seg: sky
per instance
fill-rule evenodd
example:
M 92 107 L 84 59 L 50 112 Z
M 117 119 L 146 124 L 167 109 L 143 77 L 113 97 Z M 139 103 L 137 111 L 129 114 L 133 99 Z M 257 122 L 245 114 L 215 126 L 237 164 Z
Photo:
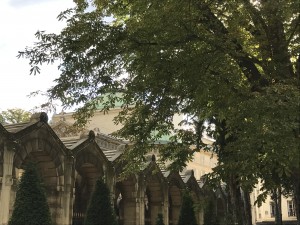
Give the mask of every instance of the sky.
M 44 30 L 47 32 L 53 32 L 58 33 L 66 24 L 56 19 L 58 13 L 74 6 L 73 0 L 0 0 L 0 72 L 0 112 L 12 108 L 20 108 L 26 110 L 30 110 L 46 101 L 43 96 L 29 98 L 28 96 L 30 93 L 38 90 L 45 91 L 55 83 L 51 82 L 60 75 L 56 65 L 42 67 L 41 73 L 35 76 L 29 73 L 30 68 L 28 59 L 17 59 L 18 51 L 24 50 L 26 46 L 32 46 L 36 40 L 34 34 L 39 30 Z

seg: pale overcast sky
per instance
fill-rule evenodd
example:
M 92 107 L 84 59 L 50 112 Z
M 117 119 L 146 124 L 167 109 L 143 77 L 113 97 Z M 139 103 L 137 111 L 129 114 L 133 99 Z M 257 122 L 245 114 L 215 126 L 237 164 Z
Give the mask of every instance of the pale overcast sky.
M 28 60 L 24 59 L 17 59 L 18 51 L 23 50 L 27 46 L 31 46 L 36 40 L 34 35 L 37 30 L 46 30 L 46 32 L 59 32 L 64 25 L 64 22 L 58 22 L 56 18 L 61 11 L 74 6 L 73 0 L 0 0 L 0 47 L 0 111 L 12 108 L 20 108 L 29 110 L 45 101 L 42 97 L 28 98 L 27 95 L 32 92 L 38 90 L 44 91 L 52 85 L 52 80 L 58 76 L 57 66 L 48 66 L 42 69 L 41 74 L 34 76 L 29 74 L 29 68 Z

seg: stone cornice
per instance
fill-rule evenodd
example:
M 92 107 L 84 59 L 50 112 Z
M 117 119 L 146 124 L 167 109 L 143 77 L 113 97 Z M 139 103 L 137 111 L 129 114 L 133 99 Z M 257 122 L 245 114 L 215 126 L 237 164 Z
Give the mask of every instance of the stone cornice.
M 82 140 L 81 139 L 81 143 L 79 140 L 79 144 L 74 147 L 76 148 L 73 148 L 72 153 L 76 160 L 76 156 L 81 152 L 86 150 L 87 149 L 91 149 L 96 150 L 97 154 L 99 154 L 102 160 L 103 160 L 108 164 L 110 164 L 110 162 L 105 155 L 99 146 L 96 142 L 94 138 L 88 137 L 90 138 L 86 138 Z
M 23 129 L 13 134 L 13 139 L 17 141 L 21 141 L 22 140 L 27 136 L 36 131 L 38 131 L 44 129 L 47 134 L 46 139 L 49 139 L 49 137 L 53 138 L 53 142 L 54 140 L 56 145 L 63 151 L 64 155 L 68 155 L 71 154 L 69 150 L 67 149 L 63 143 L 49 125 L 48 123 L 38 121 L 38 122 L 26 127 Z

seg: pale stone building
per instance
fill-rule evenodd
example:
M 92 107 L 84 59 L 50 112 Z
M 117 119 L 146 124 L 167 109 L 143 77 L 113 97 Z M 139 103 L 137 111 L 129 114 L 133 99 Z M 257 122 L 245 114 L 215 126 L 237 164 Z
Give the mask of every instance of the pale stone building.
M 270 196 L 267 196 L 266 200 L 262 204 L 259 208 L 258 205 L 253 204 L 252 209 L 252 212 L 253 224 L 263 225 L 266 224 L 274 224 L 275 220 L 275 204 L 273 200 L 272 200 Z M 290 225 L 297 224 L 296 219 L 295 203 L 292 197 L 287 198 L 283 196 L 281 198 L 281 209 L 283 223 L 286 224 Z M 254 203 L 257 198 L 257 197 L 261 192 L 260 190 L 261 186 L 259 183 L 256 188 L 254 190 L 251 195 L 251 199 L 252 203 Z

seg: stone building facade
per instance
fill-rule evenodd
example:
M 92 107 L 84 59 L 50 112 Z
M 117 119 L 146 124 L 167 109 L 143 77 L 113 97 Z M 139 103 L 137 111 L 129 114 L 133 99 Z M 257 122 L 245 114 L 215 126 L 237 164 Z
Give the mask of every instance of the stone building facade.
M 192 195 L 195 204 L 202 205 L 204 194 L 195 177 L 193 170 L 186 170 L 184 174 L 162 170 L 155 160 L 155 156 L 149 157 L 149 161 L 142 166 L 140 172 L 120 181 L 117 177 L 122 167 L 118 160 L 128 142 L 115 139 L 108 135 L 92 131 L 88 132 L 84 131 L 79 134 L 70 130 L 66 121 L 62 120 L 56 121 L 51 127 L 47 121 L 47 116 L 44 112 L 37 116 L 33 117 L 30 122 L 10 125 L 0 125 L 0 225 L 7 225 L 12 211 L 15 198 L 17 183 L 22 173 L 25 164 L 29 161 L 33 161 L 37 163 L 40 174 L 45 185 L 48 202 L 54 224 L 59 225 L 78 225 L 82 224 L 84 216 L 96 179 L 100 177 L 104 178 L 111 192 L 115 209 L 121 225 L 154 225 L 158 214 L 163 212 L 165 224 L 176 225 L 178 220 L 181 203 L 182 191 L 188 187 Z M 201 207 L 197 207 L 196 216 L 199 224 L 203 224 L 203 213 Z

